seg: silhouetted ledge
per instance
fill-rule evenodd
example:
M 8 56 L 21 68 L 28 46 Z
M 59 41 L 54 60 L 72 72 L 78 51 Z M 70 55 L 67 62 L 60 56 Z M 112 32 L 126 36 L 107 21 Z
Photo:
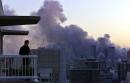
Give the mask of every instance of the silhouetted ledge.
M 0 33 L 4 35 L 28 35 L 29 31 L 25 31 L 15 30 L 0 30 Z
M 37 24 L 40 19 L 40 17 L 38 16 L 0 16 L 0 26 L 5 26 L 18 25 L 26 25 L 33 24 Z

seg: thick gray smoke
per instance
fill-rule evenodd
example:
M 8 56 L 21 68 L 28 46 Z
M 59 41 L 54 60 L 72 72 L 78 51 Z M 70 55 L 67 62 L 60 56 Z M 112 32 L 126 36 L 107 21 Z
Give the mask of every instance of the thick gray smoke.
M 35 47 L 35 48 L 39 47 L 48 46 L 54 44 L 58 45 L 63 48 L 67 48 L 71 50 L 73 54 L 77 57 L 87 57 L 90 55 L 95 55 L 92 57 L 105 57 L 105 51 L 104 51 L 106 48 L 114 46 L 115 48 L 115 45 L 111 43 L 109 34 L 105 34 L 104 37 L 100 37 L 97 41 L 92 38 L 91 39 L 86 31 L 85 31 L 80 27 L 76 25 L 72 24 L 64 27 L 60 25 L 67 20 L 63 12 L 63 8 L 62 7 L 58 1 L 45 1 L 42 7 L 37 11 L 32 13 L 32 15 L 37 15 L 41 17 L 41 19 L 39 23 L 37 25 L 33 26 L 25 26 L 29 28 L 26 29 L 20 26 L 14 27 L 10 27 L 11 30 L 12 29 L 18 29 L 23 30 L 23 29 L 31 31 L 28 37 L 24 37 L 18 36 L 19 37 L 10 36 L 6 36 L 5 39 L 5 47 L 4 47 L 6 52 L 16 53 L 18 52 L 18 48 L 23 44 L 24 39 L 30 38 L 28 39 L 32 42 L 31 46 L 32 48 Z M 15 11 L 14 10 L 10 10 L 6 5 L 5 7 L 5 14 L 8 15 L 15 15 Z M 116 49 L 116 56 L 121 56 L 122 58 L 121 54 L 125 51 L 122 52 L 121 47 L 120 49 Z M 94 52 L 97 54 L 89 54 L 89 53 L 91 50 L 95 50 Z M 4 27 L 8 29 L 9 27 Z M 96 48 L 97 49 L 99 50 L 96 51 Z M 15 49 L 17 50 L 14 50 Z
M 96 41 L 92 38 L 89 38 L 88 33 L 82 29 L 82 28 L 78 26 L 73 24 L 65 27 L 61 26 L 60 24 L 64 22 L 65 20 L 66 22 L 66 18 L 64 14 L 63 13 L 63 9 L 61 5 L 60 5 L 58 1 L 45 1 L 43 6 L 38 10 L 39 11 L 34 14 L 40 16 L 41 16 L 41 20 L 38 25 L 40 34 L 38 35 L 42 35 L 44 36 L 43 40 L 47 41 L 47 43 L 52 44 L 50 43 L 55 43 L 64 47 L 67 47 L 72 50 L 76 57 L 80 56 L 82 57 L 90 55 L 88 54 L 90 49 L 90 47 L 95 46 L 96 46 L 98 50 L 98 48 L 103 48 L 103 45 L 102 47 L 103 43 L 105 47 L 104 48 L 106 48 L 112 45 L 112 42 L 111 44 L 109 37 L 110 39 L 110 35 L 109 34 L 105 34 L 102 38 L 104 42 Z M 98 51 L 97 54 L 98 56 Z M 101 44 L 98 44 L 99 43 Z
M 78 56 L 79 54 L 79 56 L 82 55 L 80 56 L 86 55 L 86 52 L 88 48 L 87 49 L 88 44 L 89 46 L 90 44 L 95 42 L 92 38 L 91 42 L 88 38 L 87 40 L 88 35 L 89 34 L 78 26 L 76 25 L 72 25 L 74 24 L 64 27 L 59 24 L 62 23 L 65 21 L 66 21 L 66 17 L 64 16 L 62 6 L 58 3 L 60 2 L 54 1 L 45 1 L 44 4 L 39 10 L 36 14 L 37 15 L 41 16 L 41 21 L 39 23 L 39 31 L 41 31 L 41 34 L 39 35 L 45 35 L 46 39 L 47 42 L 50 43 L 56 43 L 60 45 L 61 43 L 64 46 L 65 45 L 73 50 L 74 54 Z

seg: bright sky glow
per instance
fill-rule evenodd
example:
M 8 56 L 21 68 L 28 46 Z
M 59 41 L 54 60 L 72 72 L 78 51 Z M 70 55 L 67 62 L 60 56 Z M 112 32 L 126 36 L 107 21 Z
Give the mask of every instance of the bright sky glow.
M 95 38 L 100 37 L 98 36 L 103 36 L 103 34 L 107 33 L 111 35 L 111 39 L 113 42 L 122 46 L 130 46 L 130 0 L 58 0 L 63 6 L 65 15 L 68 19 L 68 21 L 64 24 L 76 24 L 83 28 L 85 30 L 92 36 Z M 3 3 L 9 5 L 10 8 L 16 10 L 18 14 L 23 15 L 29 15 L 30 13 L 30 12 L 38 10 L 42 5 L 44 0 L 3 0 Z

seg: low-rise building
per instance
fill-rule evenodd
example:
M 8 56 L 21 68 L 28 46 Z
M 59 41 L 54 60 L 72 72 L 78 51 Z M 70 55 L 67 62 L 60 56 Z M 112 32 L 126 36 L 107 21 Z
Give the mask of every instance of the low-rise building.
M 81 61 L 83 60 L 79 60 L 80 63 L 82 62 L 83 64 L 82 63 L 80 68 L 80 64 L 78 66 L 77 64 L 77 67 L 70 68 L 69 73 L 69 83 L 102 83 L 101 80 L 102 82 L 103 78 L 101 78 L 101 72 L 104 71 L 105 64 L 103 63 L 105 62 L 95 59 L 89 59 L 85 60 Z M 112 82 L 112 81 L 110 78 L 111 82 Z M 78 59 L 77 62 L 78 64 Z
M 55 83 L 59 82 L 60 78 L 60 51 L 56 49 L 52 49 L 48 48 L 49 49 L 45 48 L 40 48 L 36 50 L 32 50 L 32 53 L 38 55 L 38 69 L 40 70 L 38 70 L 40 74 L 42 74 L 44 78 L 44 75 L 47 70 L 45 72 L 45 68 L 46 69 L 52 70 L 48 72 L 50 72 L 50 78 L 52 79 L 53 83 Z M 52 75 L 51 73 L 52 71 Z

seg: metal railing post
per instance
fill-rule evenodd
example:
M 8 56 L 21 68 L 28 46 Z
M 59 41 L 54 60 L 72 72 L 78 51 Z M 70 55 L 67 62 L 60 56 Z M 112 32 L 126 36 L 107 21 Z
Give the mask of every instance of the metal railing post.
M 37 57 L 34 57 L 34 70 L 33 68 L 34 72 L 34 75 L 37 80 L 37 71 L 38 73 L 37 64 Z

